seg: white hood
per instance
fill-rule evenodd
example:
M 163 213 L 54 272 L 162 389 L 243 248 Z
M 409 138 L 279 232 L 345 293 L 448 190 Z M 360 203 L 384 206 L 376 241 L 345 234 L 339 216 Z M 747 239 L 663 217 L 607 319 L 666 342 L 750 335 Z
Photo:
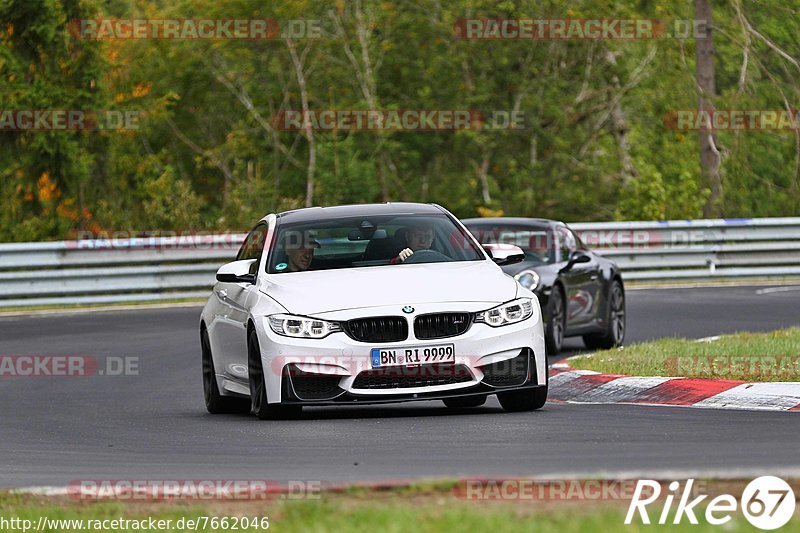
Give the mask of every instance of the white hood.
M 517 283 L 490 260 L 478 261 L 382 266 L 288 273 L 269 275 L 260 289 L 293 314 L 312 315 L 338 310 L 393 305 L 414 305 L 427 303 L 472 302 L 500 303 L 514 299 L 517 292 Z

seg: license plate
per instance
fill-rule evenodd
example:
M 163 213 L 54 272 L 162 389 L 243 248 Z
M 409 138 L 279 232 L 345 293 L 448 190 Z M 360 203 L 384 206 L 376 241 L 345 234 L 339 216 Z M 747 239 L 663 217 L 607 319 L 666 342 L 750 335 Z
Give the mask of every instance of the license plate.
M 416 365 L 438 363 L 455 363 L 455 352 L 453 343 L 445 345 L 386 348 L 379 349 L 377 348 L 371 350 L 371 358 L 372 368 Z

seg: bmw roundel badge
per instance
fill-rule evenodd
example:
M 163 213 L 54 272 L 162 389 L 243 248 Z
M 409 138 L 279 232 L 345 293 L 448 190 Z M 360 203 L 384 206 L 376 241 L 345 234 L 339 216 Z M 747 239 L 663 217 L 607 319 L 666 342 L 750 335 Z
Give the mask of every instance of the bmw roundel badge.
M 412 313 L 414 312 L 414 308 L 411 306 L 407 306 L 409 305 L 402 307 L 402 311 L 405 313 Z

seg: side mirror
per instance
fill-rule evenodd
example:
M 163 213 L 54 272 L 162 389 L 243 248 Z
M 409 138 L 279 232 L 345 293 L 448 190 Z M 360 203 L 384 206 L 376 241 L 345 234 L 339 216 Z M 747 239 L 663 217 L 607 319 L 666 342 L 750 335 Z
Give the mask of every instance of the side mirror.
M 591 261 L 591 257 L 583 251 L 573 251 L 566 265 L 561 271 L 569 271 L 574 265 L 583 263 L 587 263 Z
M 255 283 L 256 276 L 250 273 L 251 266 L 258 260 L 254 259 L 248 260 L 241 260 L 228 263 L 219 268 L 216 275 L 217 281 L 231 283 Z
M 510 265 L 524 261 L 525 255 L 522 249 L 517 246 L 506 244 L 484 244 L 483 247 L 487 254 L 491 257 L 494 262 L 500 266 Z

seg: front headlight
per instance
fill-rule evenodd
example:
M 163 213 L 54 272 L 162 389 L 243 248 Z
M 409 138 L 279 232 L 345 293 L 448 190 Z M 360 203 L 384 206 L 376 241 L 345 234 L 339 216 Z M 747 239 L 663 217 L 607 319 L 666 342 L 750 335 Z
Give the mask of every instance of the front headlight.
M 527 319 L 533 314 L 533 306 L 530 298 L 521 298 L 500 305 L 496 307 L 476 314 L 475 318 L 475 322 L 484 323 L 490 326 L 495 327 L 517 323 Z
M 268 320 L 270 327 L 275 333 L 289 337 L 321 339 L 334 332 L 343 331 L 338 323 L 305 317 L 282 314 L 269 316 Z
M 514 277 L 521 285 L 527 289 L 532 291 L 538 287 L 540 279 L 540 276 L 535 271 L 529 270 L 525 270 L 518 273 Z

